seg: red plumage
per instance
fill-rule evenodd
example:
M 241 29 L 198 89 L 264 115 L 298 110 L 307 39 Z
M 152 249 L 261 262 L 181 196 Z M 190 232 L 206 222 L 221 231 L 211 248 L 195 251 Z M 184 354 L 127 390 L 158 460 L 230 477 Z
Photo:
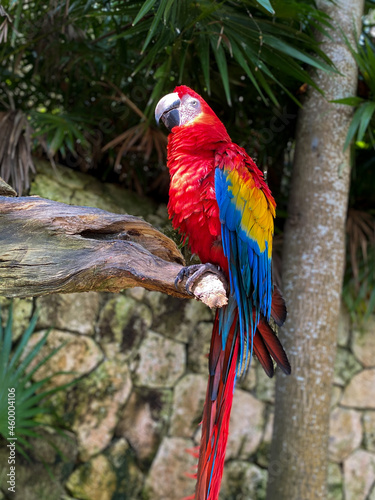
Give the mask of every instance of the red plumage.
M 188 87 L 181 86 L 158 104 L 156 114 L 172 124 L 168 144 L 168 166 L 171 178 L 168 209 L 173 224 L 188 242 L 192 252 L 198 255 L 202 263 L 214 263 L 223 270 L 231 284 L 230 304 L 227 309 L 217 311 L 213 328 L 209 358 L 209 378 L 202 422 L 202 435 L 200 447 L 195 500 L 217 500 L 223 471 L 235 380 L 244 355 L 244 347 L 253 349 L 266 372 L 271 377 L 274 372 L 272 357 L 285 373 L 290 373 L 290 366 L 280 342 L 269 325 L 265 315 L 271 313 L 278 325 L 284 322 L 286 315 L 285 303 L 276 287 L 272 292 L 270 284 L 270 253 L 272 248 L 273 218 L 275 211 L 275 203 L 261 173 L 244 149 L 232 143 L 224 125 L 203 99 Z
M 195 499 L 199 500 L 208 499 L 213 500 L 218 498 L 223 471 L 227 441 L 229 433 L 229 425 L 233 396 L 233 390 L 236 373 L 239 341 L 235 336 L 235 323 L 234 323 L 227 338 L 233 349 L 222 350 L 221 339 L 219 332 L 219 323 L 218 314 L 216 314 L 212 335 L 210 353 L 210 363 L 211 367 L 202 422 L 202 434 L 200 448 Z

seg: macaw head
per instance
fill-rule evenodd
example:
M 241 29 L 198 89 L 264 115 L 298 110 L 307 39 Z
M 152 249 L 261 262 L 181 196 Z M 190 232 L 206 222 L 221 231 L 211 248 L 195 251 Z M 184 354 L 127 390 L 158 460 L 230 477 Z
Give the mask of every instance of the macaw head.
M 211 108 L 202 98 L 202 97 L 193 90 L 186 86 L 182 85 L 175 88 L 174 92 L 166 95 L 158 103 L 155 110 L 155 118 L 157 123 L 162 120 L 167 129 L 170 131 L 176 127 L 191 127 L 195 125 L 202 125 L 209 126 L 213 132 L 227 135 L 225 127 Z

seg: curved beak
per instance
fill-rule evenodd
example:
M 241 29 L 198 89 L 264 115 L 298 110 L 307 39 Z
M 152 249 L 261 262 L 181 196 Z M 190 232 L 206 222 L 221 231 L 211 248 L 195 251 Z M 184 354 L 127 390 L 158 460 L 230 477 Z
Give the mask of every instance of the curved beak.
M 158 125 L 160 120 L 161 119 L 168 130 L 172 130 L 172 128 L 180 124 L 180 118 L 179 107 L 181 102 L 177 93 L 170 93 L 163 97 L 158 103 L 155 110 L 155 118 Z

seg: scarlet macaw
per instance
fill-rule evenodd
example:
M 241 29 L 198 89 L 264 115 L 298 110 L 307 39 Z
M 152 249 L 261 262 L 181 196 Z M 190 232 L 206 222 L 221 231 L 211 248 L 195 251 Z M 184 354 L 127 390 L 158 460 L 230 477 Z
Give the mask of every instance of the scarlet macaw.
M 271 273 L 272 242 L 274 230 L 275 202 L 261 172 L 245 150 L 232 142 L 223 124 L 209 106 L 196 92 L 185 86 L 177 86 L 174 92 L 163 97 L 156 106 L 155 115 L 157 122 L 161 119 L 169 130 L 167 164 L 170 174 L 170 184 L 168 210 L 173 226 L 177 228 L 189 245 L 193 254 L 197 254 L 203 264 L 210 263 L 220 267 L 228 278 L 230 287 L 228 305 L 217 310 L 213 328 L 209 359 L 209 378 L 202 422 L 202 431 L 195 496 L 195 500 L 217 500 L 223 471 L 231 407 L 236 376 L 245 370 L 254 351 L 268 376 L 272 377 L 274 372 L 272 357 L 285 374 L 289 374 L 291 370 L 286 354 L 278 339 L 268 323 L 271 315 L 279 326 L 285 321 L 286 311 L 285 304 L 277 288 L 272 286 Z

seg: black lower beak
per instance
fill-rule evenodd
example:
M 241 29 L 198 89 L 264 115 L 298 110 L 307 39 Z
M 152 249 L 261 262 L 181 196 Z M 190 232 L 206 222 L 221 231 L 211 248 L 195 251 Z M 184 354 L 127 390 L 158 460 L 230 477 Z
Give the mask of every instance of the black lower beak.
M 180 111 L 179 113 L 180 100 L 177 93 L 172 93 L 163 97 L 159 102 L 156 107 L 155 112 L 155 119 L 158 124 L 161 119 L 168 130 L 171 131 L 173 127 L 180 125 Z
M 168 130 L 171 131 L 173 127 L 178 126 L 180 122 L 180 117 L 179 110 L 178 108 L 174 108 L 163 113 L 161 117 L 161 119 Z

